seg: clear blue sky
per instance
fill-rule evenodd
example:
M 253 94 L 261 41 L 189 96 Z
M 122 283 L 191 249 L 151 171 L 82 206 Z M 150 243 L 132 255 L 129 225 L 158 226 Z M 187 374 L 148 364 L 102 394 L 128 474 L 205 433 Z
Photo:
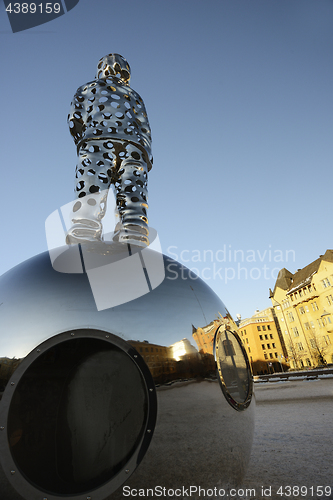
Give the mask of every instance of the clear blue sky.
M 164 253 L 171 255 L 197 271 L 221 298 L 234 316 L 239 313 L 245 318 L 270 305 L 268 289 L 274 286 L 277 269 L 286 267 L 293 273 L 333 247 L 332 235 L 333 41 L 333 0 L 132 0 L 80 0 L 79 4 L 67 14 L 45 25 L 13 34 L 0 1 L 1 191 L 1 247 L 0 274 L 22 261 L 47 249 L 44 228 L 45 219 L 56 209 L 72 200 L 76 150 L 67 128 L 66 119 L 72 97 L 78 87 L 94 78 L 97 61 L 107 53 L 117 52 L 126 57 L 132 68 L 131 85 L 143 98 L 147 108 L 153 136 L 154 167 L 149 178 L 149 222 L 159 233 Z

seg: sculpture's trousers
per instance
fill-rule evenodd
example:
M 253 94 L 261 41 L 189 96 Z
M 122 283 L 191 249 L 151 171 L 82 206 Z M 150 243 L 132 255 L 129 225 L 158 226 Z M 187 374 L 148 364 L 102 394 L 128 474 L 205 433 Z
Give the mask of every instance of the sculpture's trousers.
M 147 156 L 145 152 L 134 144 L 126 141 L 116 141 L 109 139 L 95 139 L 82 142 L 78 150 L 78 163 L 76 169 L 76 180 L 75 191 L 80 202 L 74 205 L 74 215 L 73 222 L 85 221 L 93 226 L 94 221 L 99 222 L 105 215 L 108 190 L 112 184 L 115 190 L 117 208 L 121 220 L 121 224 L 124 229 L 133 229 L 141 234 L 148 235 L 148 221 L 147 216 L 148 202 L 147 177 L 148 169 Z M 88 195 L 95 195 L 94 197 L 88 196 L 86 203 L 84 198 Z

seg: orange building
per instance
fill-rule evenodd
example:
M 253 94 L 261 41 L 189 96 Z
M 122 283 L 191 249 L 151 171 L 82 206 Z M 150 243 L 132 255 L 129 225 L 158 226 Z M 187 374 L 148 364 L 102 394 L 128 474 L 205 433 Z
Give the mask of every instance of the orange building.
M 287 360 L 287 352 L 278 322 L 275 316 L 273 308 L 268 308 L 261 311 L 257 311 L 252 317 L 240 321 L 239 326 L 239 334 L 242 341 L 248 354 L 252 369 L 254 375 L 286 371 L 289 367 Z

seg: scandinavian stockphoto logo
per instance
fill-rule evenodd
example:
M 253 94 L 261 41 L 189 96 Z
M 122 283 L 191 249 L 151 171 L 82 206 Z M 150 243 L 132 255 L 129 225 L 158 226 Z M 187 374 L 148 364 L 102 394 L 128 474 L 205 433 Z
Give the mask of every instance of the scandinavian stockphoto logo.
M 165 270 L 163 256 L 160 241 L 156 230 L 149 228 L 150 245 L 144 249 L 133 245 L 113 242 L 114 230 L 118 217 L 114 195 L 109 190 L 108 197 L 108 205 L 113 204 L 113 210 L 110 206 L 103 221 L 103 242 L 96 241 L 90 243 L 65 245 L 66 235 L 72 224 L 73 206 L 77 200 L 69 203 L 50 214 L 45 223 L 47 244 L 52 266 L 58 272 L 71 274 L 86 273 L 98 311 L 121 305 L 147 294 L 161 284 L 165 277 Z M 93 198 L 94 194 L 88 197 Z
M 63 15 L 75 7 L 79 2 L 79 0 L 67 0 L 51 1 L 39 0 L 36 2 L 28 2 L 16 1 L 12 2 L 7 0 L 4 0 L 6 10 L 13 33 L 19 32 L 25 30 L 44 24 Z

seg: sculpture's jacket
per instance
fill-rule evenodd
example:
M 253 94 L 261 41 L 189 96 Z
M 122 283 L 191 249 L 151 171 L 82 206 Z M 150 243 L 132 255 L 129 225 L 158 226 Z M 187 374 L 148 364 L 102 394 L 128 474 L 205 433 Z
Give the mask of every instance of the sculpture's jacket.
M 82 141 L 94 139 L 111 139 L 121 141 L 128 141 L 137 145 L 148 154 L 148 171 L 152 165 L 151 140 L 151 131 L 144 103 L 140 95 L 115 76 L 111 76 L 106 79 L 96 79 L 80 87 L 77 91 L 72 101 L 68 121 L 71 133 L 78 148 Z

